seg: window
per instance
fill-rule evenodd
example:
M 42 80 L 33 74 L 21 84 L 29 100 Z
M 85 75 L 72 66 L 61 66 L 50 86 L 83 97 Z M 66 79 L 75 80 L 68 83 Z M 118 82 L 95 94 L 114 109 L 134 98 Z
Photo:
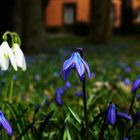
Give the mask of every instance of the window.
M 76 5 L 74 4 L 64 4 L 63 11 L 63 20 L 64 24 L 69 25 L 71 25 L 75 23 L 75 17 L 76 11 L 75 13 L 76 9 Z
M 137 13 L 137 21 L 140 22 L 140 8 L 138 8 Z

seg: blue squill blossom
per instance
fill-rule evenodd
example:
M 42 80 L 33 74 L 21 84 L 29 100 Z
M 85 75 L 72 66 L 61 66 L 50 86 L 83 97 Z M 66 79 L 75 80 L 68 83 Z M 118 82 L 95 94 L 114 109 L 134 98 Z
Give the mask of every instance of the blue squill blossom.
M 140 118 L 140 109 L 134 114 L 133 123 L 134 124 L 135 124 L 139 122 Z
M 11 125 L 10 124 L 7 120 L 1 110 L 0 113 L 0 127 L 5 129 L 8 134 L 11 135 L 12 135 L 13 132 L 12 131 Z
M 71 83 L 67 81 L 65 84 L 65 88 L 68 89 L 71 87 Z
M 128 138 L 124 138 L 123 140 L 130 140 Z
M 79 92 L 75 93 L 75 96 L 79 97 L 83 95 L 82 91 L 77 91 Z
M 137 97 L 137 101 L 140 101 L 140 94 L 138 94 Z
M 125 67 L 124 70 L 126 73 L 130 73 L 132 71 L 130 67 Z
M 132 86 L 132 93 L 135 93 L 136 91 L 140 86 L 140 76 L 138 76 L 138 79 L 134 81 L 133 85 Z
M 125 85 L 130 85 L 131 83 L 131 81 L 127 78 L 126 77 L 123 81 Z
M 73 69 L 77 72 L 77 73 L 79 77 L 80 81 L 82 81 L 85 76 L 85 69 L 86 69 L 88 73 L 88 77 L 90 78 L 90 71 L 89 67 L 87 63 L 84 59 L 82 59 L 79 53 L 75 51 L 75 52 L 72 53 L 71 57 L 64 62 L 62 70 L 62 75 L 64 76 L 64 80 L 67 80 L 69 74 L 72 68 Z
M 116 108 L 114 104 L 112 103 L 110 103 L 107 111 L 107 121 L 106 119 L 107 124 L 109 124 L 113 126 L 116 122 Z
M 60 87 L 61 88 L 57 88 L 55 94 L 56 94 L 56 98 L 55 99 L 58 105 L 61 106 L 62 106 L 63 103 L 61 97 L 64 92 L 64 89 Z
M 113 127 L 116 122 L 117 117 L 120 117 L 129 121 L 133 120 L 131 119 L 133 118 L 129 115 L 123 112 L 117 112 L 116 109 L 115 105 L 111 102 L 109 105 L 107 112 L 107 114 L 106 118 L 107 116 L 106 120 L 107 118 L 106 123 L 112 125 Z

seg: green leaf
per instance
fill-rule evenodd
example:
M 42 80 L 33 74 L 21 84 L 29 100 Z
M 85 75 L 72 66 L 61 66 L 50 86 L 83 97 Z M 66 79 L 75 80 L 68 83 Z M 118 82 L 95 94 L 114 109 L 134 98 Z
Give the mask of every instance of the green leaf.
M 70 130 L 70 125 L 67 119 L 66 124 L 66 126 L 63 137 L 63 140 L 73 140 L 74 139 L 71 131 Z
M 105 115 L 106 111 L 104 111 L 100 113 L 94 118 L 93 122 L 91 122 L 90 127 L 93 127 L 99 120 L 99 119 Z
M 68 106 L 67 107 L 72 115 L 77 121 L 77 122 L 81 124 L 81 120 L 77 114 Z
M 67 138 L 68 140 L 72 140 L 71 135 L 69 129 L 69 127 L 67 125 L 66 132 Z
M 20 135 L 22 132 L 21 122 L 17 119 L 19 118 L 17 113 L 13 106 L 11 106 L 13 105 L 7 102 L 4 102 L 7 106 L 12 114 L 14 118 L 17 122 L 17 124 L 16 124 Z M 24 137 L 22 137 L 22 140 L 24 140 Z

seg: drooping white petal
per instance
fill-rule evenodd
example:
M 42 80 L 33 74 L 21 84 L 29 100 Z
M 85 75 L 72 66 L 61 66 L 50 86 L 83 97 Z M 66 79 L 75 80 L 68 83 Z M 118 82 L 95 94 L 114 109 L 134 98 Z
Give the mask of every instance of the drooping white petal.
M 11 64 L 16 71 L 17 71 L 17 66 L 15 58 L 13 54 L 13 50 L 12 52 L 11 48 L 8 49 L 9 61 L 10 59 Z
M 13 50 L 16 61 L 17 66 L 20 67 L 24 72 L 26 69 L 26 61 L 24 55 L 22 51 L 17 43 L 16 42 L 13 46 Z
M 6 71 L 8 69 L 9 65 L 9 61 L 7 52 L 5 47 L 7 44 L 7 42 L 3 42 L 0 47 L 0 66 L 2 71 Z
M 0 67 L 2 71 L 4 71 L 8 70 L 9 65 L 9 61 L 8 57 L 4 56 L 5 55 L 1 52 L 1 48 L 0 50 Z
M 10 59 L 11 64 L 16 71 L 17 71 L 17 67 L 15 59 L 13 52 L 10 47 L 6 41 L 5 41 L 1 44 L 0 49 L 1 47 L 1 52 L 3 52 L 3 54 L 4 58 L 8 65 L 9 67 L 9 61 Z M 9 60 L 8 61 L 8 59 L 9 59 Z

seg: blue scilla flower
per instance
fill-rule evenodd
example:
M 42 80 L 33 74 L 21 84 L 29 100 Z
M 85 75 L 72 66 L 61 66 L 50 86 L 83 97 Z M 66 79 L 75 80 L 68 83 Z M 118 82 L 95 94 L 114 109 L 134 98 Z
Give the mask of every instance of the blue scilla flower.
M 64 62 L 61 74 L 64 76 L 64 80 L 68 80 L 67 79 L 71 69 L 74 69 L 77 73 L 79 77 L 80 81 L 82 81 L 85 76 L 85 69 L 87 69 L 89 79 L 90 77 L 90 71 L 89 67 L 87 63 L 84 59 L 82 59 L 79 53 L 75 51 L 75 52 L 72 53 L 71 57 Z
M 13 132 L 12 131 L 11 125 L 10 124 L 5 117 L 1 110 L 0 111 L 0 127 L 5 129 L 8 134 L 11 135 L 12 135 Z
M 140 65 L 140 61 L 136 61 L 134 64 L 134 66 L 139 67 Z
M 120 117 L 127 120 L 131 121 L 132 119 L 133 118 L 129 115 L 123 112 L 117 112 L 116 109 L 115 105 L 111 102 L 108 107 L 107 114 L 107 119 L 106 117 L 107 121 L 106 119 L 107 124 L 109 124 L 113 126 L 114 126 L 114 125 L 116 122 L 116 118 L 119 117 Z
M 91 79 L 93 79 L 96 75 L 95 71 L 94 73 L 93 71 L 91 74 Z
M 67 81 L 65 84 L 65 87 L 66 89 L 71 88 L 71 83 Z
M 123 140 L 130 140 L 128 138 L 124 138 Z
M 131 83 L 131 81 L 127 78 L 126 77 L 123 81 L 125 85 L 130 85 Z
M 135 93 L 136 91 L 140 86 L 140 76 L 138 76 L 138 79 L 134 81 L 133 85 L 132 86 L 132 93 Z
M 135 124 L 139 122 L 140 120 L 140 108 L 134 115 L 133 120 L 133 124 Z
M 40 81 L 41 80 L 41 76 L 38 74 L 37 73 L 34 77 L 35 82 L 36 81 Z
M 107 124 L 109 124 L 113 126 L 116 122 L 116 109 L 115 105 L 111 102 L 108 107 L 107 114 L 107 121 L 106 119 Z
M 130 73 L 132 71 L 130 67 L 129 68 L 128 66 L 124 68 L 124 70 L 126 73 Z
M 79 92 L 75 93 L 75 96 L 79 97 L 83 95 L 82 91 L 77 91 Z
M 140 101 L 140 94 L 138 94 L 137 97 L 137 101 Z
M 57 104 L 60 106 L 62 106 L 63 103 L 61 97 L 64 92 L 64 90 L 61 86 L 60 88 L 57 88 L 55 92 L 56 96 L 55 101 L 56 99 Z

